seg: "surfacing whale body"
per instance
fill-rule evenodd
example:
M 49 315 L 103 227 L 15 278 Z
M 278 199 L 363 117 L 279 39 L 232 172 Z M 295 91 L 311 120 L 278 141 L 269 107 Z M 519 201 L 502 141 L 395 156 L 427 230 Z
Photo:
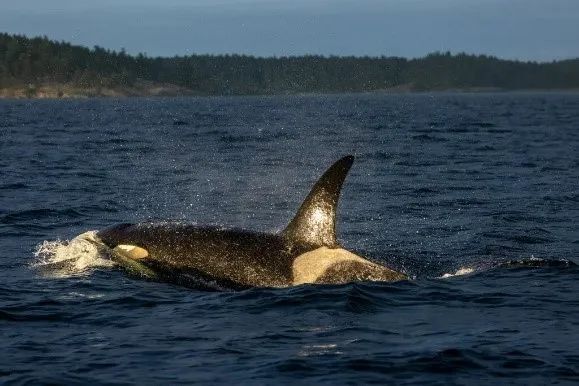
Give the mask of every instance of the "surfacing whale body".
M 284 287 L 309 283 L 335 284 L 356 281 L 395 281 L 407 279 L 405 275 L 370 261 L 342 248 L 337 241 L 335 230 L 336 211 L 342 184 L 354 161 L 354 156 L 346 156 L 333 164 L 317 182 L 286 229 L 277 234 L 258 233 L 251 231 L 166 222 L 156 223 L 121 224 L 100 231 L 90 240 L 105 250 L 116 261 L 128 271 L 150 279 L 167 281 L 186 286 L 197 286 L 199 278 L 216 282 L 223 286 L 234 288 L 255 287 Z

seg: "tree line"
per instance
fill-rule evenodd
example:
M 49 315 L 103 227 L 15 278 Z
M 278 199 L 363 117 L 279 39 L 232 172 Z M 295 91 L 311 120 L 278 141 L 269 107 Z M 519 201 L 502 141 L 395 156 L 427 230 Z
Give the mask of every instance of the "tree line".
M 396 88 L 408 90 L 491 89 L 520 90 L 525 89 L 564 89 L 579 88 L 579 59 L 564 60 L 544 63 L 504 60 L 485 55 L 454 54 L 437 52 L 418 59 L 409 59 L 397 57 L 347 57 L 310 55 L 290 57 L 270 57 L 266 58 L 243 55 L 198 55 L 167 57 L 149 57 L 145 54 L 129 55 L 123 50 L 117 52 L 97 46 L 89 48 L 51 40 L 46 37 L 29 38 L 25 36 L 0 33 L 0 88 L 51 83 L 68 83 L 81 87 L 128 87 L 139 81 L 150 81 L 180 86 L 200 95 L 228 95 L 275 94 L 313 92 L 352 92 L 375 91 Z

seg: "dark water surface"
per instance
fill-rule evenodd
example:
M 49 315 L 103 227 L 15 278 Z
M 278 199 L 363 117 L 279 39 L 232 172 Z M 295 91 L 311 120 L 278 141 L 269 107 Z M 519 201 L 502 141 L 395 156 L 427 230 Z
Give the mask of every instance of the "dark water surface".
M 579 262 L 579 94 L 438 94 L 434 95 L 370 95 L 50 101 L 0 101 L 0 384 L 181 384 L 413 384 L 572 384 L 579 381 L 579 269 L 568 261 Z M 343 190 L 339 216 L 339 237 L 345 247 L 409 273 L 416 280 L 392 284 L 370 283 L 221 292 L 189 289 L 130 278 L 80 246 L 61 241 L 123 221 L 175 219 L 268 231 L 279 231 L 288 222 L 318 176 L 337 158 L 352 152 L 358 157 Z M 492 268 L 511 258 L 541 263 L 535 268 Z M 473 274 L 439 278 L 459 270 Z

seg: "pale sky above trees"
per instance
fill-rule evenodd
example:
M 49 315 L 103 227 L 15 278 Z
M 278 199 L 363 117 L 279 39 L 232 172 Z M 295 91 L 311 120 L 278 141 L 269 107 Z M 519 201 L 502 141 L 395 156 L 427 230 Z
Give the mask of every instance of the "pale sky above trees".
M 130 53 L 144 52 L 151 56 L 169 56 L 196 53 L 236 53 L 263 56 L 282 56 L 303 54 L 393 56 L 418 57 L 434 51 L 445 51 L 495 55 L 502 58 L 545 61 L 579 56 L 579 0 L 295 0 L 99 0 L 20 0 L 16 1 L 0 0 L 0 32 L 19 33 L 30 36 L 45 35 L 50 38 L 90 46 L 96 45 L 117 50 L 123 48 Z

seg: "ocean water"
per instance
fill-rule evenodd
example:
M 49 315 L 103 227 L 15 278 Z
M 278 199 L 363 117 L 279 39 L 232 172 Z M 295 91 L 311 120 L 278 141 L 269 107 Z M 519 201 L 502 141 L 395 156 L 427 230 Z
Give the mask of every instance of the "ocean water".
M 265 97 L 0 101 L 0 384 L 242 384 L 246 385 L 313 384 L 576 384 L 579 380 L 579 270 L 574 263 L 579 263 L 579 94 L 501 94 L 337 95 Z M 118 223 L 169 219 L 277 232 L 286 225 L 318 176 L 334 161 L 347 153 L 357 157 L 342 193 L 338 223 L 339 240 L 348 249 L 408 273 L 414 280 L 396 283 L 358 283 L 328 286 L 307 285 L 284 289 L 259 288 L 241 291 L 194 289 L 131 278 L 74 236 Z M 500 267 L 505 261 L 521 261 L 520 266 Z

